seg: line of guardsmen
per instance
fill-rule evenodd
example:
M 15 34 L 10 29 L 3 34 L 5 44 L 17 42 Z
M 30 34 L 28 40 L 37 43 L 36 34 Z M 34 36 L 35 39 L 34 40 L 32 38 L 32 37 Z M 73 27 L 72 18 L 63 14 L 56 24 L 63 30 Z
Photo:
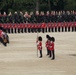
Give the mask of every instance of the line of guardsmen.
M 14 23 L 3 23 L 5 24 L 0 23 L 0 27 L 4 27 L 2 28 L 6 29 L 7 33 L 28 33 L 41 32 L 45 33 L 46 32 L 71 32 L 76 31 L 76 22 L 60 22 L 58 23 L 18 23 L 20 24 Z
M 48 10 L 45 14 L 42 10 L 41 12 L 37 11 L 35 13 L 31 12 L 30 13 L 26 12 L 25 11 L 24 15 L 22 11 L 18 12 L 14 12 L 14 13 L 13 15 L 10 11 L 9 14 L 6 14 L 6 12 L 2 13 L 4 14 L 0 13 L 0 23 L 39 23 L 46 22 L 44 23 L 55 22 L 75 22 L 76 20 L 76 13 L 73 9 L 72 11 L 53 11 L 49 12 Z

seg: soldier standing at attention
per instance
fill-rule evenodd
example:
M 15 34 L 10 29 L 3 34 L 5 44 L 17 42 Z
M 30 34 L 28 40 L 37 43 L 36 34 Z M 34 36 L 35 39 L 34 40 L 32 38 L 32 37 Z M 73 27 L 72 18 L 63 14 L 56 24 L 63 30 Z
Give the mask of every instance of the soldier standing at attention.
M 55 58 L 55 53 L 54 46 L 55 38 L 53 37 L 51 38 L 50 39 L 50 48 L 49 46 L 50 50 L 50 54 L 52 58 L 51 60 L 54 60 Z
M 51 36 L 47 35 L 46 34 L 47 42 L 46 40 L 45 46 L 47 50 L 47 55 L 49 55 L 49 48 L 48 50 L 49 46 L 49 42 L 50 44 L 49 37 Z
M 42 37 L 40 36 L 39 35 L 37 43 L 37 47 L 40 53 L 40 57 L 38 58 L 42 58 Z

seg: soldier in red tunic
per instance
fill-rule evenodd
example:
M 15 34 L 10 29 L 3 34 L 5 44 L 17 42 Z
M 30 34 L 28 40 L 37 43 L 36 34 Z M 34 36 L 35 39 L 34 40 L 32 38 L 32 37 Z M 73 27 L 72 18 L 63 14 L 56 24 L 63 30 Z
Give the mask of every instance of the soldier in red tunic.
M 31 31 L 31 24 L 29 23 L 27 24 L 28 32 L 29 34 Z
M 42 23 L 41 26 L 42 32 L 44 33 L 46 28 L 46 24 L 44 23 Z
M 23 29 L 24 29 L 23 23 L 20 23 L 21 29 L 21 33 L 23 33 Z
M 21 25 L 19 24 L 17 24 L 18 29 L 18 33 L 22 32 L 21 31 Z
M 49 55 L 49 45 L 50 41 L 49 40 L 50 36 L 48 35 L 46 35 L 47 40 L 45 44 L 47 51 L 47 55 Z
M 23 26 L 24 27 L 24 31 L 26 34 L 27 30 L 27 24 L 25 22 Z
M 40 36 L 39 35 L 37 43 L 37 47 L 40 53 L 40 57 L 38 58 L 42 58 L 42 37 Z
M 55 54 L 54 50 L 55 52 L 54 47 L 55 38 L 53 37 L 51 38 L 50 39 L 50 45 L 49 50 L 50 48 L 50 54 L 52 58 L 51 60 L 54 60 L 55 58 Z
M 11 26 L 8 22 L 7 27 L 8 33 L 12 33 L 10 32 Z
M 17 33 L 17 28 L 18 28 L 16 23 L 13 24 L 14 29 L 14 33 Z

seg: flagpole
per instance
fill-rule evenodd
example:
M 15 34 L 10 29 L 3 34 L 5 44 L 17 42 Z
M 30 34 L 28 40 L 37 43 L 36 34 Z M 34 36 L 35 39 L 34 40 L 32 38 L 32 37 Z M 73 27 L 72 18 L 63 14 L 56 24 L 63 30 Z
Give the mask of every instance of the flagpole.
M 37 44 L 38 42 L 38 30 L 37 32 Z M 37 49 L 37 58 L 38 56 L 38 47 Z
M 39 35 L 38 32 L 38 28 L 36 29 L 37 33 L 37 36 L 36 45 L 38 45 L 38 39 Z M 36 52 L 38 58 L 38 46 L 37 48 L 37 51 Z

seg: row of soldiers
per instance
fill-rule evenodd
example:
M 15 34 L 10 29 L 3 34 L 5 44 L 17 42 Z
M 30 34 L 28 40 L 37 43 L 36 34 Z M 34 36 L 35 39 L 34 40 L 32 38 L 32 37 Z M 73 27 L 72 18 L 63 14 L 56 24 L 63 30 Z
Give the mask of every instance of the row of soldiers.
M 73 11 L 53 11 L 49 12 L 48 10 L 45 14 L 42 10 L 41 12 L 37 11 L 35 12 L 37 13 L 29 12 L 31 13 L 25 12 L 24 15 L 22 11 L 18 12 L 20 13 L 16 12 L 15 12 L 13 15 L 10 11 L 9 14 L 5 14 L 7 13 L 5 11 L 2 15 L 0 12 L 0 23 L 39 23 L 46 22 L 44 23 L 53 22 L 75 22 L 76 20 L 76 13 L 73 9 Z
M 62 23 L 64 22 L 61 22 L 57 23 L 22 23 L 18 24 L 14 23 L 10 23 L 0 24 L 0 26 L 6 29 L 7 33 L 30 33 L 33 32 L 31 33 L 38 32 L 44 32 L 42 33 L 47 32 L 73 32 L 74 31 L 75 33 L 76 29 L 76 22 L 66 22 Z

